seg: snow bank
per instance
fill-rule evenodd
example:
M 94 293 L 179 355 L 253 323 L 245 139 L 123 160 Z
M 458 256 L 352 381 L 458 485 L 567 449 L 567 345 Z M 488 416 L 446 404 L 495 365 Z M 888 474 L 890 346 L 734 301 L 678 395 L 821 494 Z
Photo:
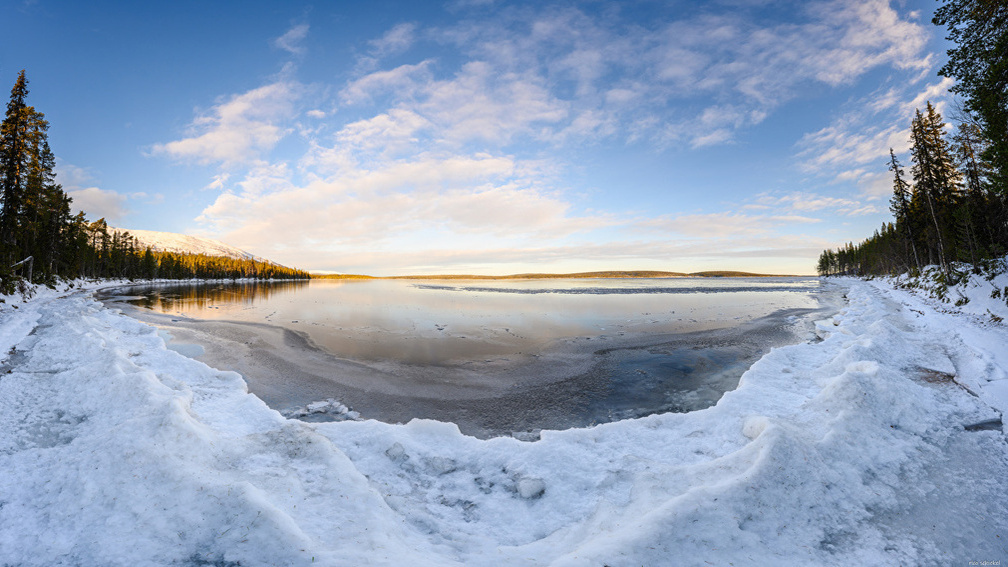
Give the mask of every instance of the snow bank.
M 926 302 L 934 309 L 941 312 L 971 315 L 980 319 L 1000 322 L 1008 318 L 1008 257 L 993 262 L 988 273 L 973 273 L 969 264 L 961 264 L 954 267 L 961 275 L 961 281 L 950 286 L 943 283 L 939 267 L 934 265 L 925 267 L 917 277 L 906 274 L 895 277 L 881 279 L 890 286 L 908 292 Z
M 917 279 L 906 275 L 872 282 L 900 302 L 919 323 L 934 333 L 944 336 L 949 351 L 958 366 L 970 366 L 972 371 L 957 376 L 958 381 L 1002 413 L 1008 413 L 1008 340 L 1004 332 L 1008 320 L 1008 258 L 997 261 L 997 275 L 968 273 L 957 285 L 947 286 L 938 283 L 938 267 L 929 265 Z
M 168 349 L 154 329 L 100 306 L 86 293 L 46 297 L 0 312 L 0 471 L 0 563 L 14 565 L 469 565 L 941 564 L 1006 558 L 1008 447 L 1001 429 L 963 427 L 1000 418 L 988 404 L 960 388 L 1008 367 L 991 349 L 1005 343 L 1005 328 L 955 320 L 961 342 L 950 342 L 946 316 L 923 304 L 908 309 L 897 301 L 911 301 L 883 285 L 848 280 L 849 306 L 817 328 L 821 341 L 772 350 L 743 376 L 739 387 L 709 409 L 688 414 L 666 414 L 569 431 L 543 431 L 539 441 L 466 438 L 451 424 L 419 420 L 401 426 L 362 420 L 315 424 L 286 419 L 248 393 L 239 375 L 215 370 Z

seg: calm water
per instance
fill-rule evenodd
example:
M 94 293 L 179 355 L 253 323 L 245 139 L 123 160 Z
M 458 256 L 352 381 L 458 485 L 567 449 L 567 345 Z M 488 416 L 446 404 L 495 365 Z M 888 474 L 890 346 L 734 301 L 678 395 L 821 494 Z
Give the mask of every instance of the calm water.
M 176 348 L 216 366 L 241 371 L 253 392 L 273 407 L 286 411 L 331 397 L 367 416 L 392 422 L 425 416 L 459 423 L 463 430 L 482 435 L 555 427 L 569 427 L 666 411 L 689 411 L 714 404 L 725 391 L 735 388 L 740 374 L 770 347 L 802 340 L 808 320 L 816 318 L 827 293 L 816 278 L 681 278 L 673 279 L 616 279 L 449 281 L 373 280 L 153 286 L 123 289 L 103 299 L 131 309 L 131 313 L 166 330 Z M 329 413 L 310 416 L 316 419 L 337 418 Z M 186 352 L 186 344 L 200 345 Z

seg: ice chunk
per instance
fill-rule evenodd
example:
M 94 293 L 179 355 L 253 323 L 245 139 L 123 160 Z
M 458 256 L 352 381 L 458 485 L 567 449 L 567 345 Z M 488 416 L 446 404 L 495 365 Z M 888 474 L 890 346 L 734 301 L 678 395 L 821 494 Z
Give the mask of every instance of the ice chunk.
M 404 447 L 400 443 L 396 442 L 384 452 L 387 456 L 394 461 L 402 460 L 406 458 L 405 451 Z
M 751 440 L 755 440 L 768 426 L 770 422 L 766 416 L 750 416 L 745 420 L 742 432 L 744 436 Z
M 458 468 L 456 462 L 452 459 L 440 456 L 436 456 L 429 459 L 429 463 L 436 473 L 440 475 L 449 473 L 454 471 Z
M 518 494 L 525 499 L 533 499 L 541 497 L 544 494 L 546 486 L 543 480 L 538 478 L 525 477 L 518 480 L 516 487 Z

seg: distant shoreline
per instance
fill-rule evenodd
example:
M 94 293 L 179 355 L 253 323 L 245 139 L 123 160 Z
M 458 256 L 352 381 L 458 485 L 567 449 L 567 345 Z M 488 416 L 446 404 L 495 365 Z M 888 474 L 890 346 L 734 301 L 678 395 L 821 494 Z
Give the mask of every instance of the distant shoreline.
M 338 279 L 342 280 L 357 279 L 449 280 L 511 280 L 526 279 L 530 280 L 539 279 L 597 279 L 601 278 L 616 279 L 647 278 L 723 278 L 746 277 L 815 277 L 791 274 L 764 274 L 736 271 L 708 271 L 689 273 L 658 271 L 598 271 L 594 272 L 560 273 L 529 273 L 505 275 L 478 275 L 456 274 L 432 275 L 375 276 L 356 274 L 310 274 L 311 279 Z

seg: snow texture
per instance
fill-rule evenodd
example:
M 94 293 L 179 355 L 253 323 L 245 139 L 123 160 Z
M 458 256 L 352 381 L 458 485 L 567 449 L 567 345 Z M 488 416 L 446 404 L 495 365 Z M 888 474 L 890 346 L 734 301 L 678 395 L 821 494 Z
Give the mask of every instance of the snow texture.
M 178 253 L 199 254 L 262 261 L 266 261 L 240 249 L 216 240 L 182 234 L 156 231 L 142 230 L 112 229 L 118 232 L 127 232 L 137 240 L 141 249 L 149 247 L 155 251 Z
M 772 350 L 744 374 L 739 386 L 710 408 L 686 414 L 666 414 L 564 431 L 545 431 L 533 442 L 504 437 L 484 440 L 463 436 L 453 424 L 418 419 L 402 426 L 371 421 L 311 423 L 285 418 L 248 393 L 240 375 L 213 369 L 167 348 L 155 329 L 99 305 L 88 291 L 42 291 L 29 303 L 0 303 L 0 566 L 86 565 L 439 565 L 941 565 L 1008 560 L 1008 449 L 996 406 L 1003 401 L 1008 333 L 1003 325 L 978 321 L 968 314 L 938 312 L 926 301 L 881 281 L 833 280 L 847 289 L 848 306 L 816 327 L 820 340 Z

